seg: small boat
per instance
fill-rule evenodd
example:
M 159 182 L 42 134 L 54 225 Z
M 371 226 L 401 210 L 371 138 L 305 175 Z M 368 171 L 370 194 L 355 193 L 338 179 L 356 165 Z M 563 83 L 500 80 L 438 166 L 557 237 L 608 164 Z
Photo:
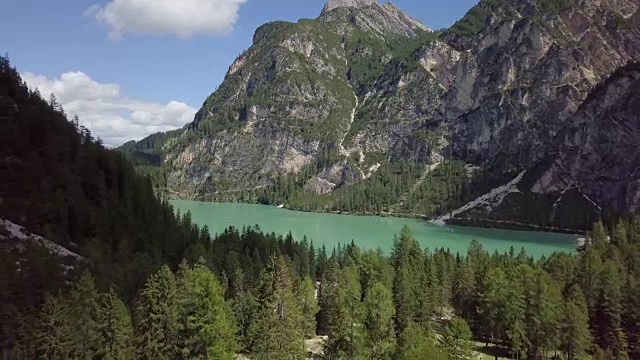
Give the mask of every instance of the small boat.
M 281 204 L 276 207 L 280 209 L 284 208 L 284 206 L 285 205 Z

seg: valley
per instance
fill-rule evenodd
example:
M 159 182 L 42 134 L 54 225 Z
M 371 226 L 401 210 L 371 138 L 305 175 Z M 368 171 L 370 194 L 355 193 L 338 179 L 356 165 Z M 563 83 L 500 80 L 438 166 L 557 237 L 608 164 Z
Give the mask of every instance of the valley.
M 55 3 L 56 18 L 46 2 L 26 11 L 21 2 L 7 3 L 11 15 L 0 23 L 18 54 L 19 71 L 7 54 L 0 61 L 0 355 L 14 359 L 419 360 L 470 360 L 492 358 L 547 360 L 640 360 L 640 26 L 639 0 L 481 0 L 449 28 L 432 29 L 393 4 L 369 0 L 330 0 L 312 18 L 280 22 L 272 16 L 254 31 L 250 46 L 235 57 L 220 85 L 209 94 L 199 110 L 174 100 L 165 105 L 137 100 L 116 84 L 97 82 L 81 71 L 63 73 L 58 80 L 30 72 L 29 66 L 53 67 L 68 62 L 103 71 L 104 78 L 124 77 L 160 97 L 162 89 L 187 93 L 191 88 L 171 86 L 177 79 L 207 78 L 204 69 L 194 67 L 205 44 L 215 46 L 210 56 L 239 38 L 195 39 L 202 32 L 220 35 L 235 28 L 240 6 L 253 7 L 252 21 L 271 11 L 272 3 L 237 0 L 154 2 L 117 0 L 85 9 L 81 20 L 74 1 Z M 108 44 L 91 37 L 95 31 L 84 22 L 95 20 L 110 28 Z M 150 136 L 112 148 L 97 133 L 125 141 L 141 131 Z M 142 68 L 155 71 L 153 80 L 140 75 Z M 15 32 L 26 25 L 43 31 Z M 85 110 L 86 120 L 73 114 Z
M 171 199 L 272 204 L 287 204 L 290 208 L 308 211 L 406 215 L 415 214 L 452 223 L 527 229 L 562 229 L 572 232 L 585 232 L 599 217 L 611 218 L 638 210 L 638 154 L 632 151 L 640 134 L 636 108 L 626 104 L 638 102 L 640 43 L 638 4 L 630 0 L 607 1 L 589 0 L 589 6 L 577 6 L 573 0 L 481 1 L 449 29 L 431 30 L 391 3 L 379 4 L 375 1 L 330 1 L 317 18 L 290 22 L 275 21 L 257 28 L 251 45 L 229 68 L 224 81 L 204 102 L 193 121 L 177 131 L 155 134 L 138 142 L 130 142 L 119 148 L 154 177 L 157 191 Z M 473 200 L 490 195 L 492 190 L 513 182 L 518 177 L 517 185 L 494 206 L 485 206 Z

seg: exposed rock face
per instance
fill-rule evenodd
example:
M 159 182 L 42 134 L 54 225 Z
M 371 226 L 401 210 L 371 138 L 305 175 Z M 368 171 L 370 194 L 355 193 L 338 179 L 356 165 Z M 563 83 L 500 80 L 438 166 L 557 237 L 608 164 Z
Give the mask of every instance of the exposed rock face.
M 318 20 L 326 22 L 337 21 L 354 24 L 359 28 L 368 32 L 374 34 L 383 39 L 388 39 L 390 35 L 413 37 L 417 35 L 420 31 L 431 31 L 424 24 L 404 13 L 392 3 L 386 3 L 381 6 L 376 1 L 358 0 L 335 0 L 337 6 L 333 6 L 334 1 L 330 1 L 325 8 L 331 6 L 330 10 L 326 10 L 322 12 Z M 347 5 L 337 5 L 338 4 L 349 4 Z
M 341 8 L 348 7 L 356 8 L 358 9 L 376 5 L 378 4 L 378 0 L 329 0 L 323 9 L 321 15 L 331 11 L 337 8 Z
M 534 184 L 531 189 L 534 193 L 543 193 L 560 192 L 568 187 L 575 186 L 591 199 L 597 199 L 600 206 L 624 212 L 629 211 L 633 213 L 640 213 L 640 63 L 619 69 L 610 78 L 591 94 L 574 115 L 568 119 L 568 125 L 558 136 L 557 153 L 552 164 Z
M 559 226 L 563 223 L 588 223 L 589 213 L 608 206 L 621 211 L 638 211 L 637 155 L 632 150 L 638 142 L 637 123 L 637 91 L 635 70 L 629 70 L 593 93 L 593 88 L 617 69 L 640 58 L 639 3 L 631 0 L 567 0 L 566 4 L 545 0 L 483 0 L 458 23 L 442 34 L 431 34 L 425 26 L 389 3 L 381 5 L 372 0 L 331 0 L 318 19 L 292 23 L 276 22 L 259 27 L 254 36 L 254 44 L 230 66 L 224 82 L 206 101 L 192 123 L 181 134 L 165 142 L 162 152 L 169 173 L 167 182 L 174 195 L 187 198 L 208 198 L 211 194 L 246 191 L 270 184 L 274 174 L 297 174 L 315 163 L 328 163 L 303 182 L 302 188 L 321 195 L 366 179 L 380 167 L 380 162 L 410 161 L 420 164 L 434 164 L 449 159 L 459 160 L 491 174 L 500 186 L 524 174 L 497 206 L 480 208 L 466 207 L 458 216 Z M 577 202 L 586 214 L 574 222 L 563 220 Z M 526 200 L 539 205 L 535 219 L 526 214 Z M 619 135 L 622 143 L 607 138 L 607 130 Z

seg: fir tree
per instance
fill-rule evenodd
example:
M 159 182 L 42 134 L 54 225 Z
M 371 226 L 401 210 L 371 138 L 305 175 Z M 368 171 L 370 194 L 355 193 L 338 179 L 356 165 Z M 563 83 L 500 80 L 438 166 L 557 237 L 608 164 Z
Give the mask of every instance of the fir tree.
M 592 339 L 589 329 L 589 324 L 587 304 L 582 291 L 579 286 L 575 285 L 570 288 L 564 305 L 561 320 L 561 344 L 560 349 L 566 353 L 568 360 L 578 359 L 588 351 L 591 345 Z
M 611 352 L 616 358 L 621 359 L 626 357 L 627 345 L 626 336 L 622 328 L 622 305 L 621 280 L 619 270 L 614 263 L 606 264 L 604 272 L 602 275 L 602 287 L 599 295 L 599 299 L 596 306 L 594 322 L 596 325 L 594 329 L 595 340 L 603 349 Z
M 421 279 L 419 275 L 423 273 L 423 268 L 422 251 L 417 241 L 413 236 L 407 226 L 401 230 L 400 236 L 395 238 L 392 251 L 391 259 L 395 272 L 393 287 L 394 301 L 396 309 L 396 317 L 395 321 L 396 329 L 398 333 L 402 332 L 409 322 L 425 323 L 430 320 L 419 318 L 420 312 Z
M 366 347 L 370 352 L 369 357 L 373 359 L 383 359 L 390 358 L 395 349 L 395 341 L 393 321 L 395 311 L 393 301 L 392 292 L 383 284 L 377 281 L 367 291 L 364 302 L 364 324 L 366 332 Z
M 461 359 L 469 359 L 471 356 L 472 344 L 471 346 L 472 334 L 470 328 L 464 319 L 458 318 L 456 316 L 446 328 L 443 334 L 442 340 L 441 340 L 443 349 L 444 348 L 450 359 L 454 360 Z
M 234 359 L 236 348 L 234 319 L 231 309 L 224 299 L 222 287 L 213 274 L 201 263 L 195 265 L 191 268 L 184 262 L 180 269 L 177 290 L 178 298 L 177 302 L 178 314 L 177 338 L 178 350 L 182 358 L 187 359 L 199 358 L 204 359 Z
M 361 317 L 361 292 L 358 271 L 354 264 L 339 270 L 338 270 L 334 281 L 329 292 L 323 295 L 327 297 L 325 303 L 330 310 L 328 317 L 328 335 L 329 339 L 324 351 L 329 357 L 354 359 L 364 356 L 363 350 L 363 335 Z
M 70 293 L 68 300 L 69 308 L 69 317 L 72 337 L 71 342 L 72 350 L 70 356 L 74 358 L 90 358 L 94 357 L 98 349 L 98 325 L 99 295 L 95 287 L 92 277 L 86 270 L 80 278 Z
M 145 359 L 149 360 L 171 358 L 178 356 L 177 339 L 178 333 L 178 307 L 177 303 L 178 297 L 176 279 L 169 267 L 163 266 L 159 271 L 148 279 L 141 291 L 136 302 L 136 320 L 135 333 L 136 355 L 137 359 Z
M 107 359 L 122 360 L 134 358 L 133 335 L 133 328 L 130 315 L 124 304 L 117 296 L 114 289 L 112 287 L 109 292 L 100 295 L 100 305 L 97 318 L 98 332 L 97 358 L 102 359 Z
M 250 329 L 252 341 L 253 356 L 257 359 L 304 359 L 304 339 L 302 325 L 302 315 L 299 304 L 294 294 L 292 274 L 289 266 L 282 256 L 273 259 L 268 267 L 261 276 L 259 292 L 260 311 Z
M 64 304 L 65 300 L 60 296 L 48 296 L 39 314 L 36 326 L 34 337 L 36 350 L 39 358 L 58 360 L 69 359 L 72 347 L 72 340 L 70 336 L 70 323 L 69 319 L 70 315 L 69 310 Z
M 303 280 L 299 282 L 297 290 L 297 298 L 299 302 L 302 313 L 302 326 L 305 336 L 310 338 L 316 335 L 316 316 L 319 311 L 318 303 L 316 297 L 316 292 L 314 284 L 309 276 L 305 276 Z
M 432 335 L 428 333 L 420 326 L 410 321 L 398 338 L 398 347 L 394 358 L 401 360 L 419 360 L 423 359 L 444 360 L 448 360 L 449 358 L 446 352 L 441 348 Z

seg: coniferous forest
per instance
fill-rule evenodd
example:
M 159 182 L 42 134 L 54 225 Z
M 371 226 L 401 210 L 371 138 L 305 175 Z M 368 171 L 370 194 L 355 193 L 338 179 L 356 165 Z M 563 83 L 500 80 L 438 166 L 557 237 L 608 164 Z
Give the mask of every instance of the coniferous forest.
M 241 356 L 253 359 L 307 359 L 311 342 L 324 341 L 323 355 L 312 355 L 324 359 L 471 359 L 477 350 L 515 359 L 640 359 L 640 219 L 621 219 L 615 224 L 596 223 L 589 235 L 591 241 L 574 254 L 559 253 L 538 259 L 528 256 L 524 250 L 489 254 L 477 241 L 471 241 L 466 254 L 455 254 L 446 249 L 423 249 L 408 229 L 399 229 L 390 255 L 378 250 L 366 250 L 353 243 L 327 249 L 306 238 L 301 239 L 262 232 L 259 228 L 229 229 L 215 236 L 193 224 L 189 214 L 174 214 L 172 207 L 155 196 L 150 178 L 136 173 L 127 159 L 118 152 L 107 149 L 74 119 L 69 119 L 54 97 L 45 101 L 39 93 L 29 90 L 5 56 L 0 59 L 0 216 L 79 254 L 83 258 L 72 263 L 36 244 L 17 245 L 3 240 L 0 267 L 0 349 L 11 359 L 233 359 Z M 3 229 L 2 238 L 11 240 L 11 234 Z

